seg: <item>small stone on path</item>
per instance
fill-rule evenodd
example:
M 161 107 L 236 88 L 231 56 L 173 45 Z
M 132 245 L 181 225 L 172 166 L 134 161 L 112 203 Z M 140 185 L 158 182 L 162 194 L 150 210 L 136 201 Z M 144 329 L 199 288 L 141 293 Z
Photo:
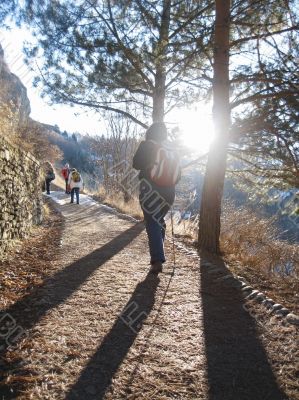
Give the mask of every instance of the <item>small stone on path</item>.
M 295 325 L 299 325 L 299 316 L 295 314 L 291 313 L 289 313 L 286 317 L 287 322 L 288 322 Z

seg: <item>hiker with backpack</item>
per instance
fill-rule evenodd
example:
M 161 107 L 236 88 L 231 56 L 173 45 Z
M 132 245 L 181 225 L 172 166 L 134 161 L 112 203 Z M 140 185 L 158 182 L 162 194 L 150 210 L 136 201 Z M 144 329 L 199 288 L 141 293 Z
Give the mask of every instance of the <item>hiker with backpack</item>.
M 68 182 L 70 171 L 70 167 L 68 163 L 67 162 L 63 168 L 62 167 L 61 173 L 65 181 L 65 192 L 66 194 L 70 194 Z
M 74 203 L 74 197 L 76 194 L 76 203 L 79 204 L 79 197 L 80 189 L 84 188 L 83 187 L 83 180 L 81 174 L 75 169 L 77 168 L 72 168 L 69 175 L 68 184 L 70 188 L 71 192 L 71 199 L 70 203 Z
M 155 122 L 147 129 L 145 140 L 141 142 L 133 158 L 133 168 L 139 170 L 140 190 L 139 200 L 144 216 L 145 225 L 149 244 L 151 268 L 150 272 L 155 273 L 162 272 L 162 266 L 165 261 L 164 247 L 164 243 L 166 227 L 165 217 L 174 202 L 175 196 L 175 185 L 180 178 L 180 167 L 179 158 L 175 151 L 166 143 L 167 135 L 167 130 L 164 122 Z
M 50 195 L 50 185 L 51 183 L 55 178 L 54 168 L 52 164 L 48 161 L 45 161 L 43 165 L 44 176 L 46 193 L 49 195 Z

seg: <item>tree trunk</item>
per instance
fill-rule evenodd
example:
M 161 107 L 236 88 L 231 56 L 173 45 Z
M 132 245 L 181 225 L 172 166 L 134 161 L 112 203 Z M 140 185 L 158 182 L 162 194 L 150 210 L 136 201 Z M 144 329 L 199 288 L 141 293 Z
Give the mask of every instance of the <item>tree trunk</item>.
M 159 36 L 159 40 L 157 44 L 156 55 L 156 64 L 155 85 L 153 93 L 153 112 L 152 114 L 153 122 L 161 122 L 164 120 L 165 108 L 165 98 L 166 90 L 165 86 L 166 82 L 166 62 L 167 50 L 169 39 L 170 12 L 171 6 L 171 0 L 164 0 L 163 5 L 163 10 L 161 20 L 160 32 Z
M 213 81 L 213 116 L 215 131 L 215 140 L 211 145 L 207 163 L 203 187 L 200 211 L 199 232 L 199 246 L 201 250 L 207 251 L 216 254 L 220 254 L 220 228 L 221 206 L 225 176 L 226 169 L 227 149 L 229 141 L 230 114 L 229 93 L 229 44 L 230 16 L 230 0 L 216 0 L 216 14 L 215 27 L 214 50 Z

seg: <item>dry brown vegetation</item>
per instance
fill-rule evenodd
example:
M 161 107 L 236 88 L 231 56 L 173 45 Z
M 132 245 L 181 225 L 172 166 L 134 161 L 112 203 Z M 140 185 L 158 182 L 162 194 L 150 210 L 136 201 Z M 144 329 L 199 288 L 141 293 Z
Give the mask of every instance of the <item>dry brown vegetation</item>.
M 26 294 L 30 293 L 33 288 L 42 284 L 44 276 L 48 274 L 47 268 L 48 264 L 44 261 L 51 260 L 56 253 L 60 238 L 61 231 L 63 227 L 63 221 L 60 215 L 54 211 L 46 204 L 44 208 L 44 220 L 41 226 L 36 226 L 32 228 L 28 239 L 15 243 L 15 247 L 4 256 L 1 260 L 0 281 L 1 281 L 0 290 L 0 294 L 2 302 L 2 307 L 6 307 L 23 297 Z
M 284 304 L 294 310 L 298 310 L 299 274 L 299 251 L 298 246 L 279 239 L 279 233 L 274 220 L 262 217 L 257 213 L 249 210 L 244 207 L 240 208 L 235 208 L 226 204 L 224 208 L 222 219 L 221 248 L 225 259 L 236 274 L 241 275 L 251 284 L 255 287 L 265 292 L 275 300 Z M 182 221 L 176 225 L 175 230 L 176 234 L 195 247 L 196 245 L 198 217 L 190 221 Z
M 111 192 L 105 190 L 104 187 L 100 187 L 97 193 L 93 195 L 94 198 L 102 203 L 110 206 L 118 210 L 119 212 L 130 215 L 137 219 L 142 219 L 143 215 L 137 198 L 132 198 L 125 202 L 124 196 L 122 192 L 115 192 L 111 193 Z
M 58 146 L 51 144 L 48 138 L 48 129 L 38 122 L 31 119 L 29 119 L 26 124 L 21 127 L 18 132 L 18 137 L 22 147 L 34 154 L 37 159 L 41 161 L 45 161 L 49 160 L 53 163 L 57 161 L 62 159 L 62 152 Z
M 279 233 L 275 225 L 275 221 L 261 217 L 256 213 L 243 208 L 235 210 L 230 207 L 226 207 L 223 217 L 223 229 L 221 237 L 221 243 L 225 256 L 236 272 L 245 277 L 249 283 L 255 284 L 277 301 L 290 306 L 293 310 L 298 309 L 299 277 L 299 250 L 298 245 L 289 243 L 279 239 Z
M 236 260 L 242 260 L 243 263 L 253 268 L 262 268 L 265 274 L 270 275 L 280 272 L 282 276 L 294 275 L 298 276 L 299 270 L 299 258 L 298 247 L 287 242 L 278 239 L 279 235 L 278 229 L 275 225 L 273 220 L 260 217 L 255 213 L 244 208 L 238 209 L 233 209 L 226 207 L 223 217 L 222 244 L 226 254 Z M 289 266 L 292 265 L 291 272 Z
M 16 146 L 24 150 L 33 154 L 36 158 L 42 162 L 48 160 L 54 162 L 62 158 L 62 152 L 57 146 L 50 143 L 48 137 L 48 129 L 42 124 L 29 118 L 26 122 L 20 125 L 19 120 L 18 113 L 14 111 L 13 104 L 2 104 L 0 106 L 0 135 L 4 137 Z

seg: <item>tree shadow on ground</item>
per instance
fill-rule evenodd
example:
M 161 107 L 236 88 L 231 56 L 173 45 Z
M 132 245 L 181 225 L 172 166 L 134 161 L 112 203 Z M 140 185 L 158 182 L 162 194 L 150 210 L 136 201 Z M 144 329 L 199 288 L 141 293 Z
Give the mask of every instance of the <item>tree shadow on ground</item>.
M 155 302 L 155 295 L 160 279 L 155 275 L 149 273 L 144 281 L 138 284 L 130 299 L 117 319 L 109 332 L 104 338 L 101 344 L 83 371 L 75 384 L 70 390 L 64 399 L 68 400 L 82 399 L 89 400 L 102 399 L 110 385 L 113 377 L 122 363 L 153 307 Z
M 17 346 L 20 340 L 26 336 L 26 331 L 32 328 L 48 311 L 62 303 L 78 289 L 93 273 L 97 269 L 127 246 L 144 230 L 144 223 L 137 223 L 117 236 L 107 243 L 93 252 L 69 265 L 48 278 L 42 287 L 38 287 L 8 308 L 0 312 L 0 358 L 1 363 L 0 390 L 0 398 L 10 399 L 15 397 L 16 393 L 10 390 L 9 386 L 2 384 L 8 372 L 16 368 L 12 363 L 6 363 L 1 361 L 5 359 L 6 352 Z M 51 294 L 51 298 L 47 301 L 43 301 L 48 289 Z
M 284 400 L 288 398 L 279 387 L 267 357 L 266 352 L 259 338 L 258 327 L 253 314 L 249 314 L 244 305 L 244 295 L 241 291 L 239 281 L 235 279 L 225 265 L 223 261 L 205 254 L 201 259 L 201 281 L 204 331 L 207 363 L 207 375 L 209 387 L 208 400 Z M 213 265 L 206 265 L 207 261 Z

